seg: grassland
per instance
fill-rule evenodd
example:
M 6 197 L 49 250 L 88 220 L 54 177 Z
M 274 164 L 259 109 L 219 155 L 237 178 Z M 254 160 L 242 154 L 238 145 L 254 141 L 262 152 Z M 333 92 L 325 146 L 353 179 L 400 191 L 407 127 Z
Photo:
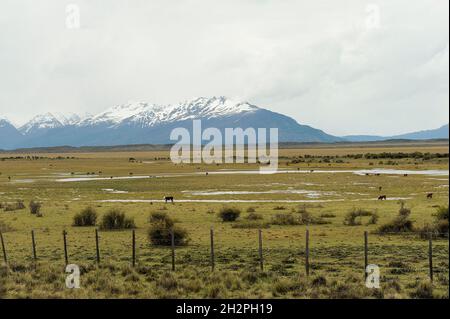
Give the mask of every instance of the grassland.
M 434 143 L 421 145 L 316 147 L 298 149 L 292 148 L 280 150 L 280 168 L 286 172 L 270 175 L 229 172 L 258 170 L 257 164 L 228 164 L 214 165 L 192 164 L 175 165 L 169 161 L 167 151 L 92 152 L 0 154 L 0 203 L 12 203 L 22 199 L 27 207 L 31 199 L 42 203 L 42 217 L 30 214 L 28 208 L 11 211 L 0 211 L 0 217 L 8 258 L 8 266 L 0 269 L 0 296 L 8 298 L 87 298 L 183 298 L 187 297 L 200 298 L 399 298 L 422 297 L 448 298 L 448 238 L 433 241 L 435 279 L 432 285 L 428 282 L 428 242 L 415 234 L 399 234 L 377 235 L 379 225 L 389 222 L 398 214 L 400 199 L 412 210 L 411 217 L 417 229 L 432 222 L 437 206 L 448 206 L 448 175 L 416 174 L 354 174 L 358 170 L 387 169 L 418 171 L 427 170 L 448 170 L 448 157 L 430 158 L 370 159 L 353 155 L 366 153 L 401 152 L 448 153 L 448 143 Z M 120 208 L 136 221 L 137 267 L 131 267 L 131 231 L 100 231 L 101 264 L 96 264 L 94 227 L 72 227 L 73 216 L 87 206 L 95 208 L 101 217 L 111 208 Z M 169 248 L 151 245 L 147 237 L 149 214 L 156 211 L 165 212 L 189 233 L 190 240 L 187 246 L 176 248 L 176 272 L 171 272 L 171 252 Z M 369 231 L 369 262 L 381 266 L 381 289 L 366 289 L 364 283 L 363 231 Z M 69 262 L 81 265 L 81 289 L 73 290 L 65 288 L 65 279 L 62 236 L 63 229 L 68 233 Z M 273 220 L 277 214 L 299 215 L 302 210 L 327 223 L 310 225 L 274 225 Z M 375 212 L 379 217 L 376 225 L 367 225 L 367 219 L 362 220 L 361 225 L 347 226 L 342 223 L 346 215 L 353 207 Z M 263 227 L 264 271 L 259 270 L 257 225 L 246 220 L 247 210 L 254 210 L 262 219 L 257 222 Z M 242 212 L 241 217 L 234 223 L 223 223 L 216 214 L 224 206 L 238 207 Z M 311 235 L 311 273 L 308 279 L 305 275 L 305 232 L 308 227 Z M 216 268 L 213 273 L 210 266 L 210 227 L 215 231 Z M 33 264 L 30 231 L 35 230 L 38 262 Z M 164 204 L 161 199 L 168 194 L 175 197 L 175 204 Z M 388 201 L 376 201 L 380 194 L 387 195 Z M 426 200 L 426 193 L 434 193 L 433 200 Z M 39 156 L 33 160 L 26 156 Z

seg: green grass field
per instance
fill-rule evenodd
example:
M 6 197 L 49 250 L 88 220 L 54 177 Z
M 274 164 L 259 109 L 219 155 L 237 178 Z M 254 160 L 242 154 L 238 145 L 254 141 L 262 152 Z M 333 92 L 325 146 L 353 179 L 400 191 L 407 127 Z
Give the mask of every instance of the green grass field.
M 334 147 L 280 150 L 280 174 L 264 175 L 245 171 L 257 171 L 259 166 L 255 164 L 200 165 L 190 164 L 176 165 L 171 163 L 166 152 L 127 152 L 55 154 L 0 154 L 0 203 L 12 203 L 22 199 L 27 208 L 13 211 L 0 211 L 0 224 L 7 252 L 8 265 L 0 269 L 0 296 L 7 298 L 335 298 L 400 298 L 423 297 L 448 298 L 449 270 L 448 237 L 433 240 L 434 281 L 430 285 L 428 270 L 428 241 L 415 233 L 378 235 L 375 230 L 397 216 L 401 200 L 411 211 L 411 219 L 417 229 L 433 222 L 437 207 L 448 205 L 448 155 L 441 158 L 370 159 L 345 157 L 350 154 L 393 152 L 413 152 L 448 153 L 448 144 L 433 145 L 399 146 L 394 148 Z M 101 264 L 96 264 L 95 227 L 73 227 L 73 216 L 89 205 L 96 210 L 100 219 L 110 208 L 120 208 L 136 222 L 137 266 L 132 268 L 131 230 L 99 231 Z M 147 236 L 150 213 L 158 211 L 165 212 L 187 231 L 190 239 L 188 245 L 176 248 L 176 271 L 171 271 L 171 248 L 151 245 Z M 379 265 L 381 274 L 381 289 L 366 289 L 364 278 L 364 231 L 369 231 L 369 263 Z M 67 230 L 69 262 L 81 266 L 81 289 L 70 290 L 66 286 L 62 230 Z M 277 225 L 272 222 L 277 214 L 290 214 L 297 219 L 299 210 L 306 211 L 324 224 L 300 225 Z M 347 226 L 342 222 L 351 209 L 362 209 L 376 213 L 379 217 L 376 224 L 367 225 L 368 218 L 363 218 L 360 225 Z M 235 222 L 222 223 L 217 214 L 224 205 L 241 209 L 241 217 Z M 353 171 L 380 169 L 419 171 L 434 170 L 438 172 L 417 174 L 385 171 L 378 176 Z M 307 227 L 310 232 L 310 277 L 305 275 L 305 235 Z M 210 230 L 212 226 L 215 236 L 215 271 L 210 270 Z M 260 270 L 258 251 L 258 225 L 262 226 L 264 270 Z M 42 202 L 41 217 L 29 213 L 28 204 L 32 200 Z M 247 210 L 253 210 L 263 218 L 254 223 L 246 221 Z M 35 231 L 37 264 L 32 259 L 31 230 Z M 165 195 L 175 196 L 175 204 L 161 202 Z M 9 158 L 36 155 L 41 159 Z M 378 195 L 387 195 L 387 201 L 377 201 Z M 433 193 L 433 199 L 426 199 L 426 193 Z

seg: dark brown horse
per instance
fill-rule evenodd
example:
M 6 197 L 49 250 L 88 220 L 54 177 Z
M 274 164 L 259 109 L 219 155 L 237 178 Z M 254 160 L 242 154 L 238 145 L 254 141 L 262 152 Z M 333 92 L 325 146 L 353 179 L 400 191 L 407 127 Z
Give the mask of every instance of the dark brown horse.
M 387 196 L 385 195 L 380 195 L 378 198 L 378 200 L 387 200 Z
M 427 195 L 427 199 L 432 199 L 433 197 L 433 193 L 428 193 Z

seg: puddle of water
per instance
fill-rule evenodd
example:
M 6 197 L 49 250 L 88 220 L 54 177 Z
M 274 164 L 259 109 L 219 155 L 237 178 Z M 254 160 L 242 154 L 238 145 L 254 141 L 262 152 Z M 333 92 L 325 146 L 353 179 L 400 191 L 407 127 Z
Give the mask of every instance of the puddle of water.
M 222 200 L 218 199 L 204 200 L 196 200 L 183 199 L 179 200 L 175 200 L 175 202 L 183 202 L 188 203 L 192 202 L 197 203 L 317 203 L 334 202 L 338 202 L 343 201 L 343 199 L 329 200 L 312 200 L 314 199 L 308 200 Z M 106 202 L 115 203 L 141 203 L 166 202 L 163 200 L 158 200 L 128 199 L 113 199 L 109 200 L 101 200 L 97 202 L 101 202 L 108 203 Z
M 321 196 L 331 196 L 336 195 L 336 192 L 323 192 L 307 190 L 301 190 L 290 189 L 286 190 L 280 190 L 258 191 L 183 191 L 183 193 L 187 193 L 194 196 L 203 196 L 226 195 L 245 195 L 266 194 L 300 194 L 305 195 L 310 198 L 317 198 Z
M 411 175 L 447 176 L 449 175 L 449 170 L 417 170 L 419 171 L 407 170 L 381 169 L 373 169 L 371 170 L 315 170 L 312 172 L 309 170 L 279 170 L 273 174 L 293 174 L 298 173 L 303 174 L 326 173 L 330 174 L 345 173 L 350 173 L 362 176 L 368 174 L 402 175 L 406 174 Z M 55 181 L 60 182 L 81 182 L 88 181 L 111 180 L 143 179 L 150 178 L 159 178 L 176 177 L 191 176 L 204 175 L 206 172 L 195 172 L 193 173 L 169 174 L 150 176 L 135 176 L 109 177 L 82 177 L 59 179 Z M 260 170 L 229 170 L 227 171 L 212 171 L 207 173 L 210 175 L 220 175 L 245 174 L 249 175 L 260 174 Z M 399 176 L 391 176 L 395 178 Z
M 112 189 L 103 189 L 101 190 L 111 194 L 126 194 L 129 192 L 127 191 L 123 191 Z

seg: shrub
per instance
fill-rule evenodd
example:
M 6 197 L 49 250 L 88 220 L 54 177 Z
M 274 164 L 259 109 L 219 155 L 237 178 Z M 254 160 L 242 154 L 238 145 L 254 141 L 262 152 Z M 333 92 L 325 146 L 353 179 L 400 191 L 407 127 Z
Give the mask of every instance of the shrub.
M 272 209 L 274 210 L 286 210 L 286 207 L 282 206 L 277 206 Z
M 246 211 L 248 213 L 253 213 L 257 210 L 253 207 L 248 207 Z
M 230 207 L 225 207 L 220 210 L 219 215 L 223 222 L 231 222 L 236 221 L 239 217 L 241 213 L 241 212 L 238 208 Z
M 378 228 L 378 233 L 393 233 L 410 232 L 414 231 L 413 221 L 410 220 L 409 217 L 411 210 L 404 207 L 404 203 L 401 201 L 401 207 L 399 211 L 398 216 L 393 220 L 383 225 Z
M 166 213 L 162 212 L 153 212 L 149 218 L 149 222 L 152 224 L 148 230 L 148 236 L 149 240 L 153 245 L 162 246 L 170 246 L 172 242 L 172 236 L 171 232 L 173 231 L 174 237 L 174 241 L 175 245 L 180 246 L 187 245 L 188 241 L 188 234 L 186 230 L 182 228 L 175 225 L 175 221 L 169 217 Z
M 103 214 L 102 220 L 100 225 L 100 229 L 105 230 L 109 230 L 130 229 L 135 228 L 135 224 L 133 219 L 126 217 L 125 213 L 119 209 L 110 209 L 109 212 L 104 215 Z
M 35 215 L 39 215 L 40 214 L 41 204 L 42 203 L 32 200 L 31 200 L 29 204 L 30 213 Z
M 361 219 L 361 217 L 370 217 L 370 218 L 367 224 L 369 225 L 372 224 L 376 224 L 378 220 L 378 216 L 375 212 L 371 212 L 360 208 L 356 209 L 355 208 L 348 212 L 344 219 L 344 220 L 343 224 L 349 226 L 355 226 L 360 225 L 362 224 Z
M 94 226 L 96 225 L 97 217 L 97 212 L 91 207 L 87 207 L 80 212 L 75 215 L 73 219 L 73 226 Z
M 175 226 L 171 227 L 167 227 L 167 224 L 164 222 L 156 222 L 151 225 L 148 231 L 148 237 L 150 241 L 153 245 L 160 246 L 171 246 L 171 237 L 172 239 L 171 230 L 174 234 L 174 241 L 175 245 L 180 246 L 187 245 L 188 241 L 188 234 L 186 230 L 175 225 Z

